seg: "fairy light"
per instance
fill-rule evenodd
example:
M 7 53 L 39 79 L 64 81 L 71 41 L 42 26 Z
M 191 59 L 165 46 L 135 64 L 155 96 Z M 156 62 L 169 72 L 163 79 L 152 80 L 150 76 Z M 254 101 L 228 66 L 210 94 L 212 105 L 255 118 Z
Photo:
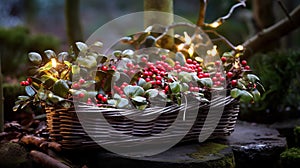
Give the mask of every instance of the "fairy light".
M 215 46 L 214 44 L 213 49 L 207 51 L 207 54 L 210 56 L 216 56 L 218 53 L 216 44 Z
M 239 45 L 235 47 L 235 50 L 239 51 L 243 51 L 244 49 L 245 48 L 241 45 Z
M 177 46 L 178 51 L 183 50 L 185 44 L 183 43 L 181 43 L 181 44 Z
M 188 50 L 189 55 L 192 56 L 194 53 L 194 45 L 192 44 Z
M 55 58 L 51 58 L 52 66 L 54 68 L 56 68 L 57 64 L 57 63 Z

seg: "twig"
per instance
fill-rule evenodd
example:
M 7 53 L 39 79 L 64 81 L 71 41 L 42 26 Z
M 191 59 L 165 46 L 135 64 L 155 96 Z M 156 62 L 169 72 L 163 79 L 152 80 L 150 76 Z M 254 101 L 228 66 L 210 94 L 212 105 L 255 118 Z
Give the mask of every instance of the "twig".
M 205 30 L 206 33 L 210 33 L 216 35 L 218 38 L 219 36 L 219 39 L 225 42 L 228 46 L 234 50 L 236 50 L 236 47 L 228 40 L 226 38 L 215 31 L 213 30 Z
M 285 5 L 281 0 L 277 0 L 277 1 L 279 5 L 282 9 L 285 14 L 292 23 L 293 21 Z
M 207 1 L 205 0 L 200 0 L 200 9 L 198 18 L 197 25 L 198 26 L 202 27 L 204 25 L 205 17 L 206 9 L 207 5 Z
M 236 4 L 232 6 L 227 15 L 224 16 L 219 18 L 215 21 L 211 23 L 207 23 L 203 26 L 214 28 L 218 27 L 220 25 L 231 16 L 235 9 L 241 6 L 245 7 L 246 5 L 246 0 L 240 0 L 239 3 Z

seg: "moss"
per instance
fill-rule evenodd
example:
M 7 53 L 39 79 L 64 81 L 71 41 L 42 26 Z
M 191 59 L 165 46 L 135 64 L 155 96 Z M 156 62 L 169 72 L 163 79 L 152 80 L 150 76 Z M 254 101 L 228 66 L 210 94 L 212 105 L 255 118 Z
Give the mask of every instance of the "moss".
M 291 148 L 287 150 L 280 154 L 280 158 L 282 166 L 282 167 L 286 167 L 291 168 L 296 167 L 294 166 L 298 167 L 300 163 L 300 148 Z
M 294 129 L 295 141 L 297 146 L 300 146 L 300 126 L 296 126 Z
M 221 144 L 209 142 L 201 145 L 197 150 L 197 152 L 192 153 L 188 155 L 190 157 L 196 159 L 200 161 L 204 161 L 205 163 L 206 164 L 201 167 L 208 167 L 206 168 L 215 167 L 229 168 L 233 168 L 235 167 L 235 163 L 233 153 L 231 152 L 223 152 L 227 149 L 229 149 L 229 146 Z
M 21 164 L 27 161 L 27 153 L 25 149 L 23 147 L 16 143 L 2 143 L 4 144 L 0 144 L 0 167 L 12 167 L 12 168 L 20 166 L 20 164 Z

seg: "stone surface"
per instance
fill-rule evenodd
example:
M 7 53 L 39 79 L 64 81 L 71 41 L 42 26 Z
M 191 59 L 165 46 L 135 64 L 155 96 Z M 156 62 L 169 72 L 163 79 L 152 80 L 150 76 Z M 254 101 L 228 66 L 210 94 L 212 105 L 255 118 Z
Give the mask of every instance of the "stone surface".
M 218 141 L 229 145 L 232 147 L 234 154 L 237 168 L 241 168 L 266 167 L 270 168 L 274 167 L 278 167 L 278 163 L 280 159 L 280 154 L 286 149 L 287 145 L 285 138 L 281 137 L 279 133 L 276 129 L 269 128 L 264 125 L 252 124 L 244 122 L 239 122 L 236 126 L 234 131 L 232 135 Z
M 234 159 L 232 150 L 229 146 L 215 143 L 208 142 L 201 144 L 196 144 L 182 145 L 176 146 L 163 153 L 154 156 L 137 158 L 136 159 L 119 156 L 119 155 L 107 152 L 101 152 L 97 154 L 96 162 L 92 163 L 92 167 L 110 168 L 129 167 L 152 168 L 164 167 L 165 168 L 180 168 L 184 167 L 193 168 L 220 168 L 234 168 Z
M 275 129 L 279 131 L 280 135 L 286 137 L 288 146 L 291 147 L 297 146 L 296 142 L 295 141 L 296 138 L 294 134 L 294 129 L 296 126 L 300 126 L 300 120 L 299 118 L 297 119 L 290 119 L 282 122 L 278 122 L 271 125 L 270 127 Z

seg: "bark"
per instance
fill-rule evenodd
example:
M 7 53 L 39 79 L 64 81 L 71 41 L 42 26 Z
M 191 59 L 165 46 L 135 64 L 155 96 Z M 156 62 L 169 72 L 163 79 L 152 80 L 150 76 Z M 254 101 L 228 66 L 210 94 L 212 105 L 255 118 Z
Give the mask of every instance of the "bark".
M 3 132 L 4 130 L 4 101 L 3 92 L 3 88 L 2 84 L 3 80 L 1 65 L 1 56 L 0 59 L 0 132 Z
M 168 13 L 173 14 L 173 0 L 144 0 L 144 11 L 155 11 L 164 12 Z M 162 15 L 158 13 L 150 13 L 152 14 L 146 13 L 144 17 L 144 27 L 147 28 L 147 27 L 155 24 L 159 24 L 165 26 L 171 25 L 173 23 L 174 19 L 173 20 L 173 15 Z M 165 48 L 172 49 L 174 43 L 173 38 L 164 37 L 162 40 L 164 44 L 163 45 Z M 173 37 L 173 30 L 172 30 L 168 32 L 168 35 L 172 37 Z
M 204 25 L 205 19 L 206 9 L 207 5 L 207 1 L 205 0 L 200 0 L 200 6 L 199 10 L 200 8 L 197 24 L 197 26 L 202 27 Z
M 34 162 L 35 162 L 42 167 L 47 168 L 68 168 L 70 167 L 66 165 L 51 157 L 41 152 L 40 152 L 33 150 L 30 153 L 30 155 L 32 158 Z
M 253 54 L 260 50 L 264 49 L 265 45 L 277 40 L 284 36 L 288 34 L 299 27 L 300 25 L 300 21 L 299 23 L 300 17 L 300 5 L 298 5 L 290 14 L 291 21 L 288 17 L 287 17 L 278 22 L 272 26 L 261 31 L 254 36 L 243 43 L 243 45 L 246 49 L 244 56 L 244 58 L 248 58 Z
M 78 52 L 75 42 L 79 41 L 83 41 L 82 28 L 81 29 L 80 18 L 80 0 L 65 0 L 65 10 L 66 24 L 66 28 L 68 37 L 68 41 L 71 46 L 72 44 L 72 46 L 76 53 L 77 52 Z

